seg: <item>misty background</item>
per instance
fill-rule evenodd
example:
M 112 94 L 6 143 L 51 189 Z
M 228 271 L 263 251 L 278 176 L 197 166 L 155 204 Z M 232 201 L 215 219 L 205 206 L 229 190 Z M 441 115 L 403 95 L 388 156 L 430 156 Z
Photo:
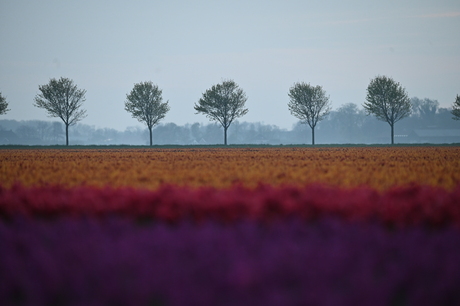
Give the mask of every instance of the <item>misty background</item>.
M 390 142 L 390 126 L 385 122 L 377 120 L 374 116 L 366 115 L 361 107 L 352 103 L 348 103 L 332 111 L 324 120 L 319 122 L 316 128 L 316 144 L 372 144 L 381 143 L 386 144 Z M 436 100 L 413 98 L 411 99 L 412 109 L 412 115 L 399 121 L 395 125 L 395 143 L 460 143 L 460 121 L 452 120 L 451 108 L 442 108 Z M 297 122 L 289 129 L 284 129 L 277 126 L 261 122 L 253 123 L 242 121 L 235 121 L 228 130 L 228 144 L 269 144 L 273 145 L 304 144 L 311 144 L 311 130 L 308 125 Z M 32 120 L 22 121 L 2 119 L 0 123 L 0 145 L 22 144 L 27 145 L 44 145 L 65 144 L 64 124 L 60 121 L 50 121 Z M 217 123 L 197 123 L 181 125 L 173 123 L 161 123 L 153 128 L 153 145 L 198 145 L 223 144 L 223 130 L 221 125 Z M 147 127 L 131 126 L 122 131 L 110 128 L 99 128 L 88 124 L 79 123 L 69 128 L 69 140 L 71 145 L 149 145 L 149 135 Z
M 296 127 L 297 120 L 287 109 L 289 88 L 296 82 L 305 82 L 322 86 L 329 96 L 334 110 L 348 103 L 363 105 L 369 81 L 377 75 L 386 75 L 401 83 L 411 97 L 429 98 L 439 101 L 440 108 L 449 108 L 460 90 L 460 0 L 410 0 L 388 1 L 348 0 L 276 0 L 188 1 L 184 0 L 154 1 L 81 0 L 77 1 L 43 0 L 0 0 L 0 91 L 6 97 L 10 111 L 0 117 L 4 129 L 16 132 L 18 127 L 2 121 L 14 120 L 27 127 L 30 120 L 50 121 L 45 111 L 32 106 L 39 85 L 47 84 L 51 78 L 71 78 L 79 88 L 87 90 L 84 107 L 88 115 L 79 126 L 71 127 L 70 142 L 83 141 L 83 125 L 95 131 L 117 131 L 120 135 L 130 130 L 144 130 L 144 126 L 124 110 L 125 99 L 135 83 L 151 81 L 162 89 L 164 101 L 168 100 L 171 109 L 155 133 L 157 142 L 162 139 L 160 130 L 175 125 L 186 130 L 196 122 L 206 130 L 209 122 L 204 115 L 196 115 L 193 107 L 205 90 L 225 79 L 232 79 L 247 93 L 249 113 L 240 119 L 240 124 L 230 126 L 230 143 L 245 142 L 237 128 L 252 130 L 249 126 L 271 127 L 285 133 L 305 127 Z M 333 114 L 318 126 L 318 142 L 334 142 L 338 134 L 328 127 L 334 120 Z M 408 118 L 396 124 L 397 133 L 404 134 L 403 126 L 413 120 Z M 307 130 L 303 138 L 293 138 L 287 142 L 309 142 Z M 388 126 L 381 122 L 379 132 L 386 134 Z M 366 142 L 355 135 L 354 142 Z M 248 132 L 262 135 L 266 132 Z

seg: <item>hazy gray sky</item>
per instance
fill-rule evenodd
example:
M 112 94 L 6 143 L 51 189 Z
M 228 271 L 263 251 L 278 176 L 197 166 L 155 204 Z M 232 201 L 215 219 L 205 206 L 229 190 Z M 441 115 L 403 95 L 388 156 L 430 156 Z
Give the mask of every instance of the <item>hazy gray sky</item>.
M 59 120 L 48 118 L 44 110 L 32 106 L 39 85 L 47 84 L 50 78 L 68 77 L 74 80 L 78 87 L 87 90 L 85 105 L 88 115 L 81 123 L 121 130 L 141 124 L 124 110 L 125 97 L 137 82 L 152 81 L 163 90 L 163 98 L 170 101 L 171 110 L 162 122 L 178 123 L 209 122 L 205 116 L 195 114 L 193 107 L 205 90 L 225 79 L 234 79 L 247 94 L 249 113 L 241 121 L 262 122 L 290 129 L 297 119 L 288 112 L 288 89 L 296 82 L 302 81 L 321 86 L 329 94 L 334 108 L 349 102 L 362 105 L 370 79 L 378 75 L 391 76 L 405 87 L 411 97 L 437 99 L 443 107 L 451 106 L 460 89 L 460 0 L 382 0 L 253 1 L 249 0 L 211 1 L 170 0 L 166 1 L 126 1 L 0 0 L 0 90 L 7 99 L 11 110 L 0 119 L 38 120 Z

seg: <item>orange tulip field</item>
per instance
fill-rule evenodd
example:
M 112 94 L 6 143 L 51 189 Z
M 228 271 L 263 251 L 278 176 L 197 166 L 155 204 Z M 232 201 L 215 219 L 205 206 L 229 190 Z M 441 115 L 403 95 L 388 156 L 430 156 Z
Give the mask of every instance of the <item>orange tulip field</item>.
M 345 188 L 366 186 L 381 190 L 385 190 L 393 186 L 415 183 L 453 189 L 460 181 L 460 147 L 387 147 L 323 148 L 286 148 L 206 149 L 134 149 L 28 150 L 0 150 L 0 182 L 3 187 L 9 187 L 18 183 L 25 186 L 40 186 L 57 185 L 69 187 L 82 185 L 89 186 L 135 187 L 153 190 L 164 184 L 195 187 L 208 186 L 219 188 L 227 188 L 237 184 L 252 188 L 259 184 L 304 186 L 313 183 L 318 183 Z

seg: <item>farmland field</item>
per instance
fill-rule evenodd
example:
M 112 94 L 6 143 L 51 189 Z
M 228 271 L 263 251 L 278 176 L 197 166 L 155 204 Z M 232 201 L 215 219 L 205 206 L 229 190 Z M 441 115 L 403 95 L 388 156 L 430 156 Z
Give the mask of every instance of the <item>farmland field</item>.
M 66 149 L 0 150 L 0 305 L 92 304 L 179 305 L 363 305 L 460 305 L 460 206 L 460 147 L 421 147 L 197 148 L 152 149 Z
M 382 191 L 393 186 L 415 183 L 452 189 L 460 182 L 460 147 L 372 147 L 370 148 L 294 148 L 220 149 L 164 149 L 160 150 L 138 149 L 106 150 L 102 149 L 78 150 L 0 150 L 0 181 L 4 187 L 10 187 L 17 182 L 25 186 L 35 186 L 58 185 L 71 187 L 84 185 L 101 187 L 105 186 L 155 189 L 164 184 L 195 187 L 208 186 L 219 188 L 226 188 L 236 184 L 253 187 L 260 183 L 275 185 L 294 185 L 300 187 L 313 183 L 318 183 L 347 188 L 365 185 Z

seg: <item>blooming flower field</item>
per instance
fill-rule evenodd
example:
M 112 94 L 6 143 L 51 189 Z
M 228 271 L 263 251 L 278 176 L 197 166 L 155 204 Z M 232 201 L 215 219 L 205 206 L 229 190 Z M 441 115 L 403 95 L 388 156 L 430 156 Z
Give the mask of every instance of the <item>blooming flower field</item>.
M 196 187 L 203 186 L 221 188 L 226 188 L 238 184 L 248 187 L 255 187 L 260 183 L 274 185 L 288 185 L 300 187 L 313 183 L 318 183 L 345 188 L 363 186 L 381 190 L 410 183 L 415 183 L 452 189 L 460 182 L 460 149 L 456 147 L 373 147 L 371 148 L 258 148 L 236 149 L 200 149 L 128 150 L 4 150 L 0 151 L 1 168 L 0 181 L 3 187 L 10 187 L 16 183 L 26 186 L 38 186 L 57 185 L 71 187 L 84 185 L 89 186 L 135 187 L 154 190 L 163 184 Z
M 459 305 L 460 298 L 460 147 L 386 147 L 330 148 L 169 149 L 0 150 L 0 305 L 48 305 L 53 304 L 84 305 L 303 305 Z

